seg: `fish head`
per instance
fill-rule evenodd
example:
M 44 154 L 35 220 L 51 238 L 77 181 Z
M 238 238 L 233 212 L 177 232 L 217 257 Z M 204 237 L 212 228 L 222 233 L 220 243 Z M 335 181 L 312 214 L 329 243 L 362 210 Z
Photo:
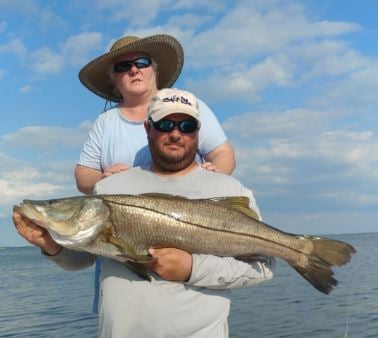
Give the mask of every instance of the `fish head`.
M 25 200 L 17 206 L 14 207 L 14 211 L 33 221 L 36 224 L 46 229 L 58 243 L 61 243 L 59 239 L 72 239 L 76 237 L 76 241 L 83 241 L 85 236 L 87 240 L 101 231 L 106 224 L 107 219 L 109 215 L 109 211 L 101 199 L 93 196 L 78 196 L 68 198 L 44 200 Z

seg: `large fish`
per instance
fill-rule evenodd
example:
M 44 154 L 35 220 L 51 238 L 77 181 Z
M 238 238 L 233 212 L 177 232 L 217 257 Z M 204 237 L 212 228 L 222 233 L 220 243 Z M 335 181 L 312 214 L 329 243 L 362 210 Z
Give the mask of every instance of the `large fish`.
M 187 199 L 183 197 L 159 194 L 145 194 L 141 195 L 110 195 L 82 196 L 42 201 L 24 200 L 19 206 L 15 206 L 14 210 L 46 229 L 55 241 L 65 247 L 112 258 L 122 262 L 126 262 L 141 272 L 139 268 L 153 259 L 148 253 L 148 248 L 176 247 L 188 252 L 232 257 L 248 261 L 259 255 L 272 256 L 283 259 L 321 292 L 328 294 L 338 283 L 333 277 L 332 266 L 341 266 L 349 262 L 355 249 L 345 242 L 318 237 L 290 234 L 272 227 L 256 219 L 258 215 L 248 207 L 249 199 L 245 197 L 227 197 L 207 199 Z

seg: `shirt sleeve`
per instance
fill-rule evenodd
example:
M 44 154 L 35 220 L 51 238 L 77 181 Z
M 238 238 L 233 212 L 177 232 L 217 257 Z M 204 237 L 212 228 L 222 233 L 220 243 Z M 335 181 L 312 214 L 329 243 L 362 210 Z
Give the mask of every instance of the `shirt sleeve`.
M 210 108 L 202 101 L 198 99 L 200 113 L 201 127 L 199 133 L 199 142 L 198 149 L 199 153 L 202 157 L 212 151 L 226 142 L 227 138 L 218 120 Z
M 255 262 L 246 263 L 235 259 L 231 257 L 221 257 L 209 255 L 197 254 L 193 254 L 192 272 L 190 280 L 185 284 L 198 287 L 203 287 L 211 289 L 220 289 L 243 288 L 258 284 L 272 278 L 275 267 L 275 259 L 270 257 L 258 257 Z
M 100 114 L 100 116 L 96 120 L 92 128 L 89 132 L 88 138 L 85 142 L 82 150 L 80 156 L 78 164 L 84 166 L 101 171 L 102 170 L 101 165 L 101 155 L 102 143 L 104 132 L 104 114 Z

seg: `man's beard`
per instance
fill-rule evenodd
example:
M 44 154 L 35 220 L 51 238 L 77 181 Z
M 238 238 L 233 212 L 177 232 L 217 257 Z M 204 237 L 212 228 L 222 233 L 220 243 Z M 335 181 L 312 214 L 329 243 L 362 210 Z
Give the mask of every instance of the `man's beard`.
M 178 155 L 176 154 L 172 155 L 161 152 L 154 141 L 151 142 L 149 138 L 148 140 L 149 146 L 152 158 L 155 166 L 159 169 L 163 171 L 170 172 L 176 172 L 184 169 L 188 167 L 193 163 L 195 159 L 198 146 L 198 139 L 192 142 L 192 143 L 186 150 L 183 154 Z

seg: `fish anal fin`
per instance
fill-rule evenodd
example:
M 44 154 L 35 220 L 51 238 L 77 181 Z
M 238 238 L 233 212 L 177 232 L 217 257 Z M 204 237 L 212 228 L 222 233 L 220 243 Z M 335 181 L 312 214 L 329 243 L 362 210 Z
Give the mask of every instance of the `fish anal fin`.
M 257 262 L 258 262 L 271 265 L 271 262 L 272 258 L 268 256 L 263 255 L 259 255 L 253 254 L 255 255 L 244 255 L 236 256 L 235 259 L 251 264 Z
M 233 196 L 231 197 L 215 197 L 210 199 L 210 202 L 211 201 L 222 204 L 228 207 L 238 211 L 249 217 L 253 218 L 258 220 L 259 218 L 258 214 L 253 210 L 250 208 L 249 203 L 250 201 L 248 197 L 244 196 Z

